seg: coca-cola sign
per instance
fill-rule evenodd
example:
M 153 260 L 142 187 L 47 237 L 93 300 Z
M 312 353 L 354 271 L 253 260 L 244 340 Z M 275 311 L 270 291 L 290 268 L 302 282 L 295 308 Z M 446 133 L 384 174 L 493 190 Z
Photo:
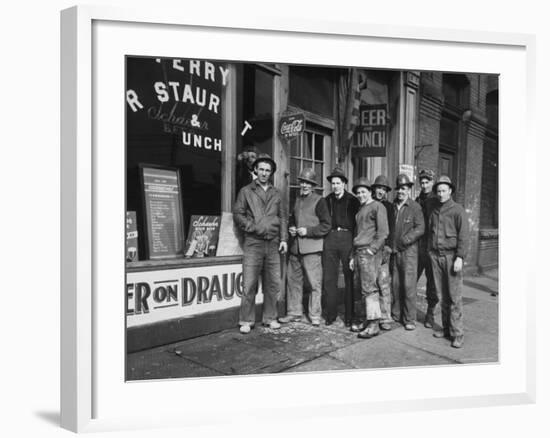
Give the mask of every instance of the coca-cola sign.
M 294 115 L 285 116 L 281 117 L 279 123 L 279 135 L 286 139 L 300 135 L 304 132 L 305 124 L 305 118 L 303 114 L 292 114 Z

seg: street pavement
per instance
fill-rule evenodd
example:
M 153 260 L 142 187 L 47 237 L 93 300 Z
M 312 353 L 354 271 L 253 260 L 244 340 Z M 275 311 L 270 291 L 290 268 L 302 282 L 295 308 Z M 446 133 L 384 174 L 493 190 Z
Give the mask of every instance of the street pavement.
M 340 319 L 334 325 L 315 327 L 306 322 L 283 324 L 280 330 L 273 330 L 257 324 L 249 335 L 239 334 L 238 327 L 180 342 L 133 353 L 127 355 L 127 380 L 155 379 L 291 372 L 310 372 L 335 370 L 478 363 L 498 362 L 498 270 L 493 270 L 477 276 L 464 277 L 463 301 L 464 305 L 465 345 L 460 349 L 451 348 L 449 340 L 433 338 L 433 329 L 424 328 L 423 323 L 426 308 L 424 275 L 418 283 L 418 321 L 416 331 L 405 331 L 402 325 L 394 323 L 393 329 L 368 340 L 363 340 L 343 326 Z M 441 324 L 439 305 L 435 324 Z

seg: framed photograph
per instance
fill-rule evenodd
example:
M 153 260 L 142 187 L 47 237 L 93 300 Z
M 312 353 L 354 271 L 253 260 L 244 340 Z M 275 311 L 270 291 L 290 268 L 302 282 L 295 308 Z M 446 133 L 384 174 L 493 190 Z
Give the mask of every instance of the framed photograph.
M 525 168 L 535 149 L 532 131 L 534 43 L 533 36 L 384 26 L 361 23 L 318 22 L 270 18 L 238 19 L 78 6 L 62 12 L 62 427 L 78 432 L 208 424 L 214 412 L 218 425 L 253 415 L 270 423 L 270 412 L 301 418 L 402 410 L 529 403 L 534 401 L 534 310 L 528 306 L 535 292 L 524 279 L 530 270 L 526 256 L 532 241 L 518 239 L 515 231 L 534 221 L 516 206 L 524 191 L 506 176 Z M 245 394 L 270 394 L 258 403 L 234 403 Z M 332 264 L 329 254 L 338 246 L 347 256 Z M 534 174 L 523 174 L 526 183 L 534 184 Z M 287 397 L 298 392 L 308 397 Z

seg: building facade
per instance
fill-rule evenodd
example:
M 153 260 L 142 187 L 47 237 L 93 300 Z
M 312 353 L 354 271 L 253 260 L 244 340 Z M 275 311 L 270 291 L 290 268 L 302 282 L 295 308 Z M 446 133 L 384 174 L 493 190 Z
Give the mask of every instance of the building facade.
M 233 227 L 231 213 L 239 185 L 243 152 L 252 146 L 272 156 L 279 166 L 272 182 L 283 194 L 283 201 L 291 205 L 299 188 L 297 177 L 304 167 L 313 167 L 317 173 L 319 194 L 328 195 L 330 188 L 326 176 L 338 164 L 352 177 L 365 176 L 372 179 L 383 172 L 392 180 L 400 173 L 408 173 L 413 179 L 420 168 L 429 167 L 439 175 L 448 174 L 457 184 L 455 199 L 466 207 L 470 223 L 470 249 L 466 264 L 468 270 L 487 269 L 498 265 L 498 77 L 489 75 L 242 63 L 180 59 L 127 57 L 126 73 L 127 241 L 127 344 L 129 352 L 236 326 L 242 279 L 239 233 Z M 199 251 L 203 237 L 217 243 Z

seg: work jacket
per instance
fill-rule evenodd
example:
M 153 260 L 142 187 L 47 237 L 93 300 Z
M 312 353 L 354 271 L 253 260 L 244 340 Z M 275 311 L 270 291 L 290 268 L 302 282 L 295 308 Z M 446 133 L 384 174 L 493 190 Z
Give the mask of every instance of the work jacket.
M 283 205 L 280 193 L 276 188 L 270 185 L 266 191 L 260 186 L 257 179 L 241 189 L 237 197 L 233 211 L 234 221 L 238 228 L 244 232 L 245 237 L 264 240 L 271 240 L 278 239 L 286 242 L 288 235 L 287 225 L 288 221 L 287 216 L 287 212 Z
M 429 219 L 432 210 L 439 204 L 439 200 L 433 191 L 432 191 L 427 194 L 423 192 L 414 200 L 421 206 L 424 218 L 426 228 L 428 227 Z M 427 251 L 428 239 L 428 234 L 427 229 L 426 231 L 419 241 L 419 248 L 423 251 Z
M 466 213 L 462 206 L 458 204 L 451 198 L 444 203 L 439 203 L 432 211 L 430 215 L 429 222 L 428 250 L 442 253 L 450 253 L 457 257 L 465 258 L 468 235 L 468 221 Z
M 393 204 L 385 199 L 381 201 L 377 200 L 376 201 L 381 203 L 385 208 L 387 215 L 388 230 L 389 232 L 387 237 L 385 241 L 385 246 L 391 247 L 393 241 L 394 227 L 395 225 Z
M 330 231 L 331 225 L 331 218 L 325 200 L 318 194 L 313 192 L 306 196 L 298 196 L 296 200 L 292 214 L 289 221 L 289 226 L 306 227 L 306 235 L 302 237 L 297 235 L 291 239 L 290 250 L 291 254 L 309 254 L 323 251 L 323 237 Z
M 417 247 L 416 243 L 425 232 L 425 227 L 423 214 L 420 205 L 410 198 L 405 201 L 399 210 L 395 200 L 393 206 L 393 217 L 394 221 L 393 239 L 391 244 L 392 252 L 399 252 L 404 251 L 411 247 Z

